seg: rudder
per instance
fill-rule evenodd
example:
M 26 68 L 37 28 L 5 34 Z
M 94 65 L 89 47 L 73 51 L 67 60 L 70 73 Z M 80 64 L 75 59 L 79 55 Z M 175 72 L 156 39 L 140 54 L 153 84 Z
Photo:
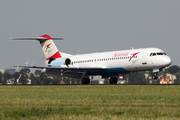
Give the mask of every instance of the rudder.
M 41 45 L 41 47 L 45 56 L 46 60 L 49 60 L 51 58 L 58 59 L 56 58 L 61 58 L 62 57 L 60 53 L 57 48 L 52 39 L 49 35 L 45 34 L 46 35 L 42 35 L 37 38 L 46 38 L 46 39 L 42 41 L 43 40 L 39 41 Z

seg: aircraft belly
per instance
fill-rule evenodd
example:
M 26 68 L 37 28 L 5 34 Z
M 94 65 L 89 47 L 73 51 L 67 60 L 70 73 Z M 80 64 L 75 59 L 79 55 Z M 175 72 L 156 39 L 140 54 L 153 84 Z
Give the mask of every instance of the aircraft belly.
M 103 75 L 117 73 L 115 74 L 119 73 L 117 74 L 124 73 L 128 73 L 129 71 L 121 67 L 117 67 L 119 68 L 110 68 L 104 69 L 94 72 L 88 72 L 88 75 Z

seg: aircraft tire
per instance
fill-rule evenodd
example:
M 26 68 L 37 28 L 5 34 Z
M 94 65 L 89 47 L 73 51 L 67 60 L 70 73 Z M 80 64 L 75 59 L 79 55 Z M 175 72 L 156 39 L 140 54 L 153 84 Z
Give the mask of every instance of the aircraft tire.
M 108 83 L 113 84 L 117 84 L 117 78 L 115 77 L 111 77 L 110 80 L 110 82 Z
M 90 82 L 90 81 L 89 77 L 83 77 L 82 80 L 82 84 L 89 84 Z

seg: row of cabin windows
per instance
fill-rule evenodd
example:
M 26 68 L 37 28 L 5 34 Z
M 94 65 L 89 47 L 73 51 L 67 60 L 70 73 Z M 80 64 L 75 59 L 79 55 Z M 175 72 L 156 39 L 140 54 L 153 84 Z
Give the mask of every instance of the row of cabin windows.
M 130 59 L 131 57 L 132 56 L 128 56 L 126 57 L 122 57 L 110 58 L 96 59 L 95 58 L 94 62 L 99 61 L 106 61 L 113 60 L 126 59 Z M 81 61 L 75 61 L 71 63 L 73 64 L 78 63 L 82 63 L 93 62 L 93 60 L 85 60 Z M 135 58 L 137 58 L 137 56 L 132 57 Z

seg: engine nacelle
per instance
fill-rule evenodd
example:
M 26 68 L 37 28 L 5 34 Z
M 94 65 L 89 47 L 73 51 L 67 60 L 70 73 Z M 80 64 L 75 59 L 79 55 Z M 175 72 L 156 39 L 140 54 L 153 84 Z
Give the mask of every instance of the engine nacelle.
M 61 58 L 57 59 L 50 59 L 48 63 L 48 66 L 51 67 L 61 67 L 63 65 L 67 65 L 65 66 L 69 67 L 67 66 L 71 64 L 71 60 L 68 58 Z

